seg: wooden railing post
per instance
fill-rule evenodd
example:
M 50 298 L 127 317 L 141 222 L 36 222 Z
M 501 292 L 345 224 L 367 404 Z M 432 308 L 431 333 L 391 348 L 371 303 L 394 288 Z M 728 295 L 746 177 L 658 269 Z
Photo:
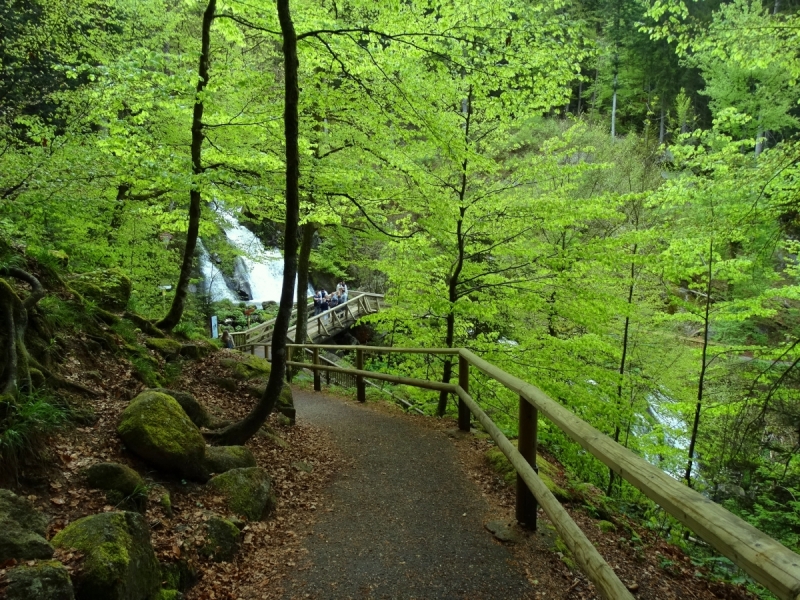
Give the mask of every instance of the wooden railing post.
M 525 460 L 533 467 L 534 471 L 538 473 L 538 468 L 536 464 L 537 444 L 538 410 L 521 395 L 519 401 L 519 423 L 518 450 Z M 516 519 L 523 526 L 532 530 L 536 530 L 538 505 L 532 493 L 519 474 L 517 474 Z
M 321 373 L 319 369 L 314 369 L 313 373 L 314 383 L 313 383 L 315 391 L 321 391 Z M 319 349 L 314 347 L 312 361 L 315 366 L 317 366 L 320 364 L 319 357 Z
M 458 422 L 459 430 L 469 432 L 470 430 L 470 411 L 467 405 L 459 397 L 458 404 Z M 469 393 L 469 363 L 465 358 L 459 355 L 459 364 L 458 379 L 459 385 L 465 392 Z
M 286 377 L 287 383 L 290 383 L 292 378 L 292 369 L 287 364 L 286 369 Z M 286 357 L 287 362 L 291 362 L 292 358 L 293 348 L 288 346 L 286 349 L 287 350 Z
M 366 402 L 366 389 L 363 376 L 357 374 L 356 379 L 357 397 L 358 401 L 362 403 Z M 356 370 L 364 370 L 364 351 L 360 348 L 356 350 Z

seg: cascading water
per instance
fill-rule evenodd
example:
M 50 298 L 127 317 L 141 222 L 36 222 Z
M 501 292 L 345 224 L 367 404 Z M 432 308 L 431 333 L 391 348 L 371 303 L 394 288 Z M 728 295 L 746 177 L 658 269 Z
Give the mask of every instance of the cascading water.
M 230 245 L 243 254 L 235 259 L 233 279 L 237 289 L 231 289 L 201 243 L 200 266 L 205 282 L 205 292 L 211 295 L 212 302 L 227 299 L 241 302 L 241 294 L 247 295 L 247 303 L 258 304 L 270 301 L 279 302 L 283 284 L 283 259 L 279 249 L 266 249 L 255 234 L 239 223 L 235 215 L 218 206 L 214 208 L 224 221 L 223 228 Z M 314 290 L 309 286 L 310 295 Z

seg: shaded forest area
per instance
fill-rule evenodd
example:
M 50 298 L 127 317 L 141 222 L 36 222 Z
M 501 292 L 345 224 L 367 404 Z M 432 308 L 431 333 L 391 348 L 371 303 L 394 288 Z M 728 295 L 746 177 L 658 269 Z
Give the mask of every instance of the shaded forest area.
M 309 274 L 318 281 L 347 279 L 351 288 L 385 293 L 390 308 L 368 318 L 381 343 L 398 346 L 467 347 L 516 376 L 534 383 L 597 428 L 794 549 L 800 551 L 800 288 L 798 284 L 798 127 L 799 25 L 796 2 L 653 0 L 446 2 L 285 2 L 221 2 L 5 0 L 0 7 L 0 309 L 3 360 L 0 391 L 4 396 L 2 459 L 14 462 L 25 442 L 14 431 L 62 424 L 48 408 L 61 393 L 90 393 L 58 374 L 65 348 L 56 331 L 62 326 L 102 344 L 124 310 L 145 333 L 167 331 L 191 341 L 208 337 L 207 317 L 223 313 L 239 330 L 248 323 L 242 307 L 212 302 L 196 265 L 201 246 L 230 272 L 238 254 L 226 242 L 222 209 L 286 252 L 280 315 L 287 321 L 299 264 L 297 297 L 304 298 Z M 540 441 L 574 476 L 603 490 L 616 506 L 732 580 L 748 581 L 730 564 L 690 541 L 689 533 L 544 421 Z M 277 401 L 284 373 L 279 367 L 252 416 L 219 432 L 217 442 L 240 443 L 253 434 Z M 515 435 L 516 398 L 477 377 L 470 390 L 496 422 Z M 452 379 L 455 365 L 414 357 L 398 362 L 376 360 L 367 367 L 410 376 Z M 418 409 L 441 416 L 455 411 L 452 398 L 398 388 Z M 101 306 L 106 288 L 129 285 L 124 306 Z M 70 316 L 75 303 L 94 316 L 86 324 Z

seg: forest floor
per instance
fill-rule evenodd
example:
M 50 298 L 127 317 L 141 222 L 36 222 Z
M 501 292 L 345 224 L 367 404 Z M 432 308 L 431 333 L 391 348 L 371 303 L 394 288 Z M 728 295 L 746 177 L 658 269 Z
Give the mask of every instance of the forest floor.
M 11 487 L 51 516 L 49 537 L 81 516 L 117 509 L 107 503 L 103 492 L 88 489 L 79 472 L 93 462 L 114 461 L 128 464 L 144 475 L 150 489 L 146 516 L 160 561 L 187 561 L 198 569 L 198 583 L 185 594 L 188 600 L 236 600 L 292 598 L 517 598 L 588 599 L 598 597 L 584 576 L 566 566 L 546 518 L 540 513 L 538 533 L 521 533 L 520 543 L 504 545 L 482 527 L 489 520 L 513 521 L 514 490 L 492 469 L 484 455 L 491 442 L 472 435 L 455 433 L 455 421 L 408 415 L 394 405 L 376 401 L 361 405 L 346 397 L 294 388 L 298 411 L 297 425 L 280 425 L 274 414 L 269 423 L 274 435 L 257 435 L 247 444 L 260 464 L 272 475 L 278 506 L 267 521 L 247 524 L 241 549 L 233 563 L 213 563 L 197 556 L 204 521 L 214 512 L 226 514 L 221 501 L 201 485 L 156 473 L 125 450 L 115 432 L 119 414 L 144 386 L 136 380 L 128 363 L 100 354 L 66 356 L 73 378 L 100 391 L 102 396 L 87 403 L 95 417 L 89 424 L 64 430 L 48 442 L 43 461 L 23 469 Z M 638 599 L 752 599 L 738 587 L 708 581 L 681 551 L 631 524 L 615 532 L 602 532 L 592 518 L 578 506 L 567 509 Z M 233 419 L 246 415 L 254 401 L 242 388 L 230 392 L 215 383 L 226 374 L 219 361 L 228 351 L 219 351 L 198 362 L 185 362 L 181 374 L 169 387 L 192 393 L 220 418 Z M 80 569 L 80 556 L 62 552 L 56 556 L 72 569 Z M 171 511 L 157 502 L 167 490 L 172 498 Z

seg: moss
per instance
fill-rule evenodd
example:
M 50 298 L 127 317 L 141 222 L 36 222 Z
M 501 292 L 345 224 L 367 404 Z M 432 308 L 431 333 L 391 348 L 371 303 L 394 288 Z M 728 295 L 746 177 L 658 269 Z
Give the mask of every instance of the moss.
M 162 388 L 156 388 L 147 391 L 153 391 L 165 394 L 175 399 L 192 422 L 198 427 L 210 427 L 213 421 L 212 417 L 204 405 L 199 402 L 192 394 L 185 392 Z
M 161 589 L 153 598 L 153 600 L 179 600 L 183 598 L 183 594 L 179 591 L 175 589 Z
M 142 512 L 146 509 L 147 489 L 144 482 L 137 472 L 127 466 L 116 463 L 98 463 L 86 469 L 84 474 L 90 487 L 98 489 L 106 490 L 109 503 Z
M 255 458 L 250 450 L 243 446 L 213 446 L 206 449 L 206 458 L 205 456 L 207 470 L 212 473 L 223 473 L 236 468 L 247 468 L 256 466 L 256 462 Z
M 211 558 L 218 562 L 222 561 L 229 562 L 234 558 L 239 546 L 239 542 L 240 532 L 236 525 L 229 521 L 216 516 L 210 518 L 206 523 L 205 527 L 206 531 L 206 541 L 200 550 L 201 555 Z
M 127 305 L 131 296 L 132 286 L 131 280 L 119 269 L 107 269 L 81 274 L 73 278 L 70 283 L 75 289 L 88 298 L 96 302 L 105 309 L 123 311 Z
M 180 354 L 182 346 L 178 341 L 167 338 L 149 338 L 145 341 L 145 345 L 149 348 L 153 349 L 166 356 L 176 356 Z
M 616 526 L 612 523 L 608 521 L 602 520 L 597 523 L 598 528 L 603 532 L 608 533 L 616 531 Z
M 82 571 L 76 578 L 76 596 L 84 598 L 102 598 L 110 600 L 136 600 L 149 597 L 156 593 L 160 586 L 160 569 L 151 545 L 147 526 L 142 516 L 131 512 L 113 512 L 88 516 L 72 523 L 54 537 L 51 543 L 58 548 L 73 548 L 83 553 L 85 557 Z
M 267 378 L 271 371 L 271 364 L 262 358 L 247 354 L 242 354 L 240 358 L 225 358 L 220 361 L 220 365 L 230 370 L 234 378 L 244 381 L 259 378 Z
M 175 399 L 159 392 L 145 391 L 138 395 L 122 413 L 117 432 L 128 447 L 142 458 L 161 468 L 177 472 L 190 477 L 200 479 L 206 478 L 202 465 L 205 453 L 205 441 L 197 427 L 191 421 Z
M 6 576 L 7 585 L 5 597 L 11 600 L 74 600 L 72 585 L 68 571 L 62 563 L 54 560 L 47 561 L 40 561 L 33 564 L 22 564 L 9 570 Z
M 167 516 L 171 517 L 173 516 L 173 512 L 171 498 L 169 493 L 165 492 L 160 498 L 159 502 L 162 507 L 167 515 Z
M 561 559 L 564 563 L 571 571 L 575 571 L 577 567 L 572 554 L 561 537 L 560 536 L 555 539 L 555 548 L 557 552 L 561 554 Z
M 209 483 L 210 487 L 225 497 L 229 509 L 233 512 L 243 516 L 252 521 L 264 519 L 275 505 L 275 499 L 272 492 L 271 479 L 264 469 L 257 467 L 251 468 L 237 468 L 212 478 Z
M 553 495 L 561 501 L 568 501 L 572 500 L 572 495 L 565 489 L 559 486 L 554 481 L 552 477 L 558 473 L 558 469 L 541 456 L 537 456 L 537 465 L 539 469 L 539 477 Z M 494 470 L 501 474 L 505 482 L 509 485 L 515 485 L 517 473 L 514 468 L 502 452 L 497 447 L 493 447 L 486 451 L 486 456 Z M 516 440 L 512 442 L 516 447 Z

